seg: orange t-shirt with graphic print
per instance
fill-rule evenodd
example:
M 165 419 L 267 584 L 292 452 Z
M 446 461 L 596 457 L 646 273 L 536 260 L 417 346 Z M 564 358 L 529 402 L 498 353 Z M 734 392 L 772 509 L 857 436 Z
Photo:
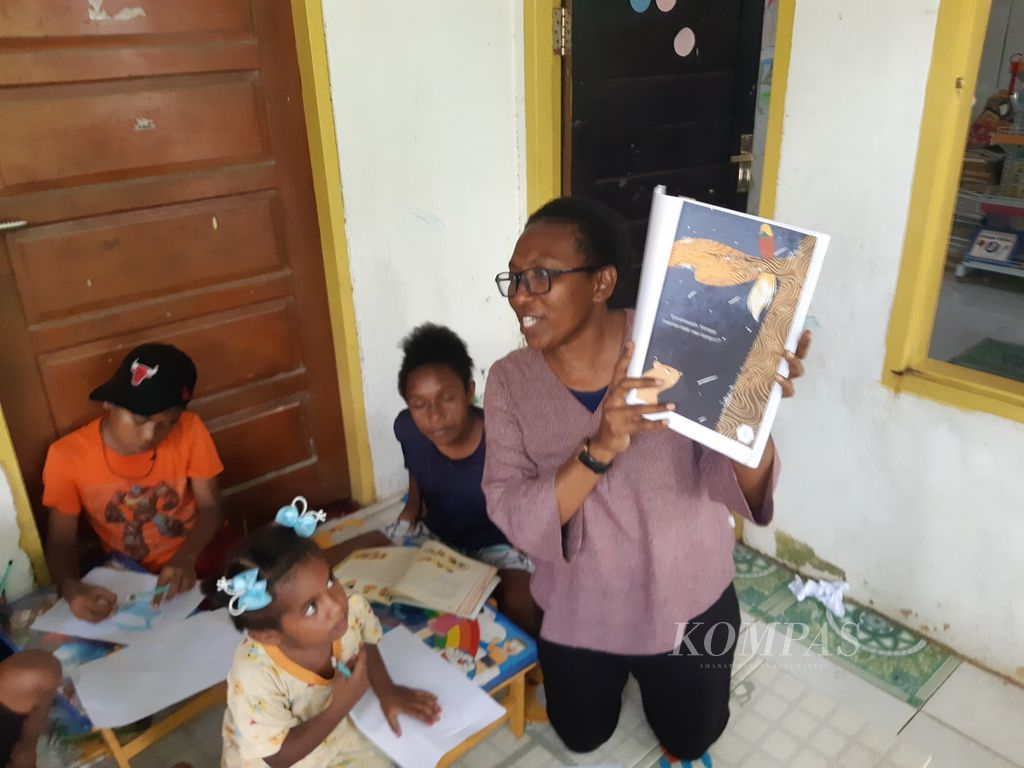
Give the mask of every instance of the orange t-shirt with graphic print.
M 190 479 L 210 479 L 221 473 L 223 467 L 209 432 L 195 413 L 185 411 L 166 437 L 152 452 L 130 455 L 120 455 L 104 444 L 100 429 L 101 419 L 97 419 L 58 440 L 50 446 L 43 471 L 43 505 L 64 514 L 78 516 L 84 510 L 107 552 L 119 552 L 139 562 L 150 571 L 157 572 L 179 549 L 187 533 L 195 524 L 197 509 Z

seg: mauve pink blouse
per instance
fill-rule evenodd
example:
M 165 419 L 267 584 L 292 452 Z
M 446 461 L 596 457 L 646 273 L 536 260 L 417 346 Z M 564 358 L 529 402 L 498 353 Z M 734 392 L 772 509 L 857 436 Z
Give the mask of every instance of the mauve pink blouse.
M 740 489 L 730 460 L 672 431 L 634 435 L 629 448 L 617 457 L 563 531 L 554 492 L 554 475 L 563 462 L 578 451 L 584 438 L 597 432 L 603 405 L 593 414 L 556 378 L 538 349 L 518 349 L 492 365 L 485 390 L 486 456 L 483 484 L 489 516 L 515 546 L 530 556 L 536 567 L 530 589 L 545 612 L 541 635 L 550 642 L 619 654 L 659 654 L 675 648 L 679 626 L 707 609 L 719 598 L 733 578 L 734 530 L 730 524 L 730 509 L 762 526 L 772 521 L 773 493 L 781 464 L 776 454 L 769 488 L 762 508 L 753 515 Z M 632 312 L 628 313 L 626 337 L 631 336 Z

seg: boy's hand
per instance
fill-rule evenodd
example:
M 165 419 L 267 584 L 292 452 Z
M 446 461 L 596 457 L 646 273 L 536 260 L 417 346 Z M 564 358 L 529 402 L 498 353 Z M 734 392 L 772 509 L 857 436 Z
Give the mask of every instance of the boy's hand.
M 441 710 L 436 697 L 432 694 L 426 691 L 395 685 L 388 692 L 378 696 L 384 714 L 396 736 L 402 736 L 398 718 L 399 714 L 405 714 L 415 718 L 429 725 L 433 724 L 439 719 Z
M 62 594 L 67 601 L 73 615 L 80 619 L 94 623 L 107 619 L 114 611 L 117 603 L 117 597 L 115 593 L 102 587 L 87 584 L 76 579 L 67 581 L 62 589 Z
M 157 584 L 157 589 L 166 586 L 168 590 L 164 593 L 157 593 L 153 599 L 153 607 L 158 606 L 162 600 L 169 600 L 178 594 L 192 589 L 196 582 L 195 558 L 187 556 L 181 557 L 177 555 L 170 559 L 160 572 Z

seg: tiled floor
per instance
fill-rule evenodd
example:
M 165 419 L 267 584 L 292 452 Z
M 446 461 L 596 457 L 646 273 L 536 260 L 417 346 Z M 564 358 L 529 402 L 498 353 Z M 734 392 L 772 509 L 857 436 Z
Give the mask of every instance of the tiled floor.
M 737 551 L 737 588 L 743 608 L 743 625 L 734 666 L 730 724 L 725 734 L 693 768 L 860 768 L 1024 768 L 1024 691 L 935 647 L 916 635 L 867 611 L 855 609 L 848 613 L 856 628 L 843 627 L 859 641 L 856 654 L 828 645 L 829 620 L 810 603 L 797 604 L 785 596 L 791 573 L 743 548 Z M 625 689 L 620 724 L 613 738 L 596 752 L 582 755 L 566 751 L 549 725 L 530 724 L 524 739 L 516 740 L 502 728 L 458 763 L 467 768 L 559 768 L 563 766 L 618 766 L 622 768 L 674 768 L 681 764 L 665 757 L 643 717 L 637 687 L 632 680 Z M 212 710 L 132 761 L 137 768 L 168 768 L 181 760 L 198 768 L 219 766 L 218 743 L 222 711 Z M 805 640 L 788 628 L 796 623 L 810 628 Z
M 924 706 L 923 713 L 931 718 L 954 727 L 968 738 L 1018 765 L 1024 765 L 1024 689 L 997 678 L 965 661 Z

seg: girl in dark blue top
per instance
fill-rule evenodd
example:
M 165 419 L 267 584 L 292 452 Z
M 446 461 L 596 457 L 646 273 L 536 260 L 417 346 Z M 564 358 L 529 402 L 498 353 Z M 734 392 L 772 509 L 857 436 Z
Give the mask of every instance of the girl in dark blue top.
M 481 488 L 485 451 L 483 411 L 474 405 L 475 385 L 472 375 L 473 364 L 463 340 L 448 328 L 427 323 L 417 328 L 402 342 L 404 356 L 399 375 L 399 390 L 408 407 L 395 418 L 394 429 L 402 448 L 409 475 L 408 500 L 397 521 L 384 531 L 395 543 L 416 543 L 433 537 L 471 557 L 497 567 L 501 581 L 495 593 L 499 610 L 523 629 L 535 635 L 539 627 L 539 611 L 528 589 L 533 566 L 527 557 L 512 547 L 487 515 L 485 498 Z

